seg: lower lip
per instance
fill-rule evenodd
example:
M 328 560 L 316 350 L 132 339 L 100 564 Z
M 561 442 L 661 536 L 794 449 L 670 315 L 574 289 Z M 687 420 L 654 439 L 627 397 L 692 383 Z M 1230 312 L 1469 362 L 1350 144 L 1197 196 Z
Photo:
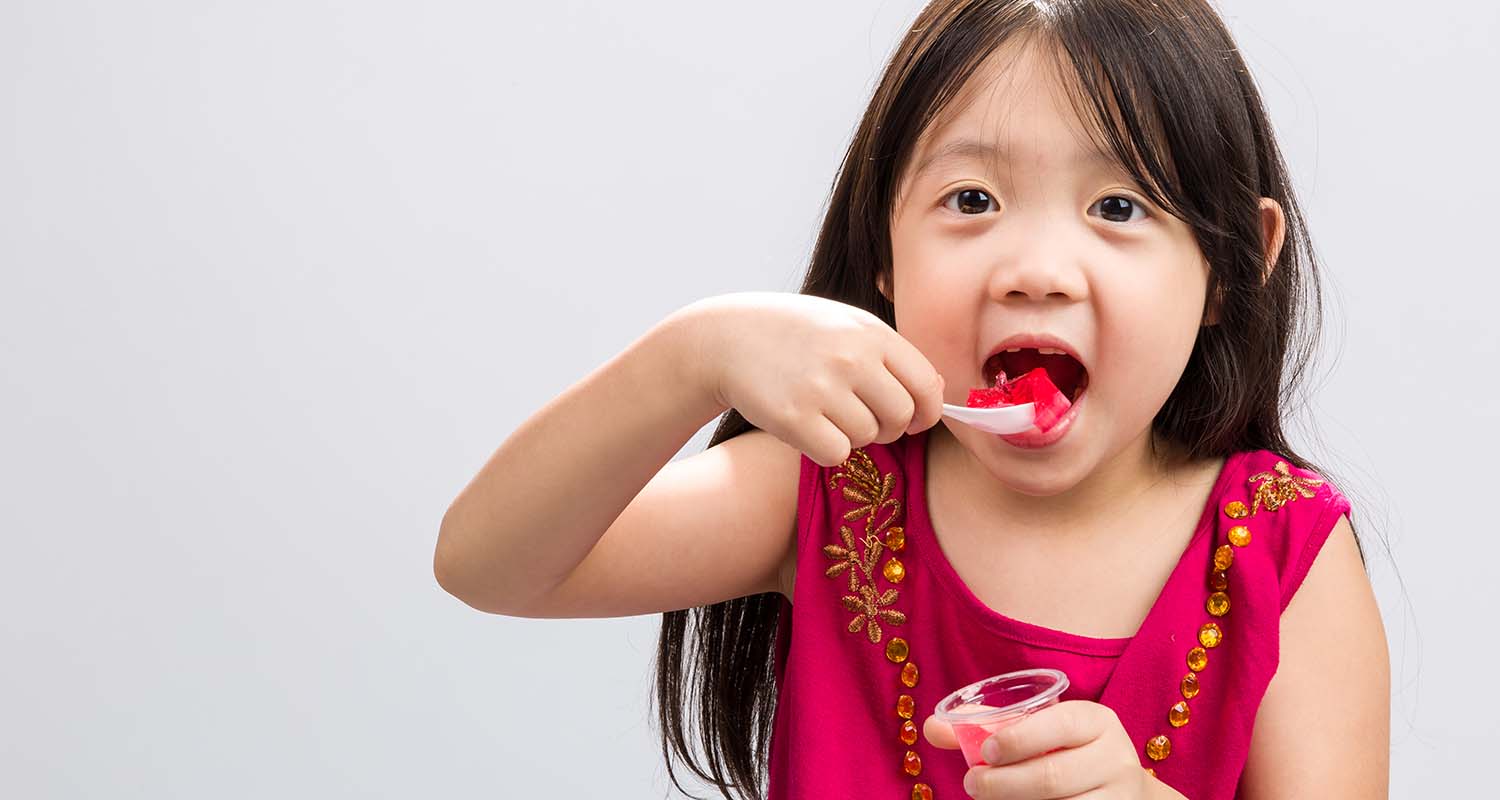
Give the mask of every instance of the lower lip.
M 1022 433 L 996 436 L 1012 446 L 1025 449 L 1038 449 L 1050 446 L 1061 440 L 1070 430 L 1082 404 L 1087 396 L 1086 390 L 1070 407 L 1068 411 L 1053 428 L 1045 432 L 1034 430 Z

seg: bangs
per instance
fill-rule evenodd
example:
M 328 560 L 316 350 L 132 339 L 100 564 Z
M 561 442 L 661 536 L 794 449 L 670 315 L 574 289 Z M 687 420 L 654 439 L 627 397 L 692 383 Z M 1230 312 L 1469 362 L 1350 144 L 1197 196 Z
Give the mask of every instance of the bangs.
M 1121 53 L 1103 52 L 1110 44 L 1081 37 L 1081 41 L 1071 42 L 1059 30 L 1052 50 L 1058 83 L 1064 88 L 1074 111 L 1100 152 L 1110 156 L 1133 178 L 1150 200 L 1173 216 L 1185 219 L 1191 218 L 1191 200 L 1182 184 L 1165 119 L 1173 117 L 1157 103 L 1158 96 L 1142 73 L 1139 52 L 1123 47 Z
M 1063 0 L 1051 4 L 1035 20 L 1053 41 L 1060 81 L 1067 88 L 1078 116 L 1089 127 L 1101 151 L 1112 154 L 1154 203 L 1191 225 L 1203 239 L 1235 235 L 1234 224 L 1222 215 L 1226 199 L 1233 205 L 1252 204 L 1268 189 L 1257 166 L 1256 125 L 1246 101 L 1258 101 L 1253 88 L 1242 83 L 1244 68 L 1231 38 L 1216 18 L 1173 3 L 1127 3 L 1117 6 Z

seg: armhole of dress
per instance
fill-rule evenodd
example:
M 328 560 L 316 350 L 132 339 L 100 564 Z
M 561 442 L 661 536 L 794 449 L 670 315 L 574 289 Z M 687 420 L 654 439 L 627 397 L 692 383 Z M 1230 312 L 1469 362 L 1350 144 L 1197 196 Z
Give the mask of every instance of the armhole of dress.
M 815 517 L 822 468 L 805 454 L 801 454 L 799 458 L 800 466 L 799 486 L 796 513 L 796 553 L 794 558 L 800 580 L 800 564 L 809 544 L 808 542 Z
M 1314 521 L 1306 539 L 1297 553 L 1291 555 L 1286 572 L 1282 574 L 1280 610 L 1284 613 L 1330 535 L 1338 520 L 1349 513 L 1351 508 L 1349 501 L 1340 493 L 1330 487 L 1332 493 Z

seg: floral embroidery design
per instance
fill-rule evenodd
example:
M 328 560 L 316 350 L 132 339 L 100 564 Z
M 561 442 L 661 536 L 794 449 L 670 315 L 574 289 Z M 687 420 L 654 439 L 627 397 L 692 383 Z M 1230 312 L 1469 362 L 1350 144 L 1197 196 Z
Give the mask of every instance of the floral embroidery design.
M 862 585 L 858 587 L 859 596 L 844 596 L 842 600 L 844 608 L 857 614 L 848 627 L 849 633 L 857 633 L 864 628 L 871 643 L 880 643 L 882 636 L 882 631 L 878 621 L 882 619 L 895 626 L 906 623 L 906 615 L 898 610 L 883 608 L 894 602 L 900 593 L 894 588 L 888 589 L 877 597 L 873 585 Z
M 857 541 L 850 525 L 840 525 L 841 544 L 824 545 L 823 553 L 835 562 L 824 573 L 830 579 L 848 572 L 850 594 L 841 598 L 844 607 L 855 615 L 847 628 L 850 633 L 865 632 L 871 643 L 879 644 L 883 636 L 881 620 L 893 626 L 906 623 L 906 614 L 889 607 L 899 599 L 899 589 L 890 588 L 882 592 L 876 587 L 875 569 L 885 545 L 880 536 L 900 516 L 901 501 L 893 496 L 894 474 L 882 474 L 867 453 L 857 447 L 829 480 L 829 489 L 839 488 L 839 481 L 843 478 L 842 496 L 858 506 L 844 513 L 843 518 L 848 523 L 864 522 L 862 536 Z
M 1315 488 L 1323 484 L 1322 480 L 1295 476 L 1291 475 L 1286 461 L 1278 461 L 1274 466 L 1274 471 L 1265 471 L 1252 476 L 1247 480 L 1257 484 L 1253 498 L 1252 517 L 1262 505 L 1272 512 L 1300 497 L 1312 499 L 1315 495 Z

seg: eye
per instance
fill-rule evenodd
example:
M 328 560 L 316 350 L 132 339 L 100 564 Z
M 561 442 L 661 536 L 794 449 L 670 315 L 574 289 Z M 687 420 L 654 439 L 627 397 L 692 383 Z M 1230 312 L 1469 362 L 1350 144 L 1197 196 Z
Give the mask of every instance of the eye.
M 1117 195 L 1112 195 L 1102 199 L 1095 204 L 1101 217 L 1112 222 L 1134 222 L 1147 216 L 1145 206 L 1128 197 Z
M 980 189 L 968 188 L 953 192 L 945 198 L 945 206 L 962 214 L 975 215 L 984 213 L 991 204 L 997 205 L 988 193 Z M 949 201 L 956 198 L 958 202 L 956 209 Z

